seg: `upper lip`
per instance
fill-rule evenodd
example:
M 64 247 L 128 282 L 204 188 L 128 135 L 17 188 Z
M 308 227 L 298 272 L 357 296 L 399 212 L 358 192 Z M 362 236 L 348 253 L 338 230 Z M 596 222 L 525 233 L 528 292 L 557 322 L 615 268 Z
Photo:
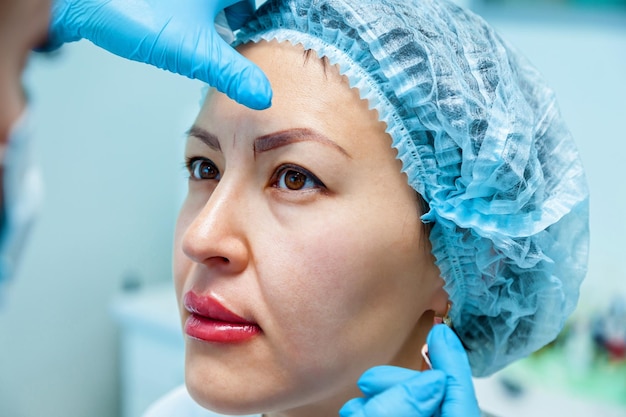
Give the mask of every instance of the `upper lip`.
M 186 310 L 193 314 L 195 314 L 212 319 L 231 323 L 242 324 L 255 324 L 234 313 L 225 307 L 218 301 L 214 298 L 210 296 L 201 296 L 192 291 L 188 291 L 184 297 L 184 305 Z

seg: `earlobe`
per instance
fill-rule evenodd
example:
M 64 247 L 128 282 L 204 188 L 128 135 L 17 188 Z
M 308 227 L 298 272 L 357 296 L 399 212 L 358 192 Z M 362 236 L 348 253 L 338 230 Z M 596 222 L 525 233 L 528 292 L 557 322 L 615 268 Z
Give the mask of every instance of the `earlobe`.
M 439 276 L 440 285 L 435 291 L 432 298 L 431 308 L 434 312 L 434 324 L 446 323 L 450 321 L 448 314 L 451 307 L 451 303 L 448 295 L 444 288 L 444 283 L 443 279 Z
M 433 303 L 432 305 L 433 309 L 429 311 L 431 319 L 428 320 L 432 322 L 430 328 L 431 328 L 439 324 L 444 324 L 451 328 L 452 324 L 449 314 L 451 306 L 448 295 L 441 285 L 433 297 Z M 421 371 L 425 371 L 433 368 L 429 356 L 427 342 L 422 347 L 421 351 L 422 361 Z
M 441 314 L 439 311 L 435 311 L 434 322 L 435 326 L 437 324 L 444 324 L 448 326 L 449 327 L 451 327 L 451 320 L 449 316 L 449 312 L 451 307 L 451 303 L 452 302 L 448 301 L 446 306 L 445 313 Z

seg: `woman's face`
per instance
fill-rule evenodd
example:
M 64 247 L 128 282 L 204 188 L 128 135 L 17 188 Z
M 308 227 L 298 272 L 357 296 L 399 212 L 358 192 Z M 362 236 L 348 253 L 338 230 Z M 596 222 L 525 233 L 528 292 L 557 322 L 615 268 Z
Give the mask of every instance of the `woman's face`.
M 432 311 L 446 305 L 440 277 L 431 255 L 429 243 L 420 220 L 416 194 L 408 185 L 383 124 L 334 67 L 325 67 L 314 53 L 305 61 L 302 48 L 286 43 L 264 42 L 239 48 L 241 52 L 264 70 L 275 92 L 271 109 L 252 111 L 219 93 L 210 93 L 189 134 L 185 151 L 190 173 L 188 194 L 177 221 L 174 255 L 175 282 L 186 339 L 186 383 L 193 398 L 202 405 L 222 413 L 289 412 L 280 415 L 334 415 L 344 402 L 357 395 L 356 380 L 369 367 L 382 364 L 420 367 L 419 351 L 432 321 Z

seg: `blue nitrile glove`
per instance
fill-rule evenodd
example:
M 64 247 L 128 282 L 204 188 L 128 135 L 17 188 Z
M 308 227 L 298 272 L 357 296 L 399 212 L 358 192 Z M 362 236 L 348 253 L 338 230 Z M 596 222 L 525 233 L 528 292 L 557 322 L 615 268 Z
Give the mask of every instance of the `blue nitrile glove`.
M 427 338 L 427 342 L 429 349 L 429 356 L 434 369 L 443 371 L 446 375 L 446 388 L 445 395 L 441 409 L 440 417 L 480 417 L 481 415 L 474 389 L 469 361 L 465 350 L 456 334 L 447 326 L 442 323 L 433 327 Z
M 359 387 L 366 397 L 354 399 L 346 403 L 340 411 L 340 417 L 430 417 L 434 416 L 447 417 L 477 417 L 481 414 L 475 397 L 470 367 L 465 350 L 454 333 L 446 325 L 437 325 L 431 330 L 428 339 L 430 357 L 434 370 L 422 372 L 390 366 L 381 366 L 372 368 L 365 372 L 358 382 Z
M 443 372 L 434 370 L 430 371 L 420 372 L 393 366 L 380 366 L 371 368 L 364 373 L 357 384 L 366 397 L 352 399 L 345 404 L 340 411 L 340 417 L 432 417 L 440 407 L 444 397 L 446 376 Z
M 219 0 L 53 0 L 48 46 L 53 48 L 65 43 L 85 38 L 97 45 L 119 56 L 148 64 L 206 82 L 240 103 L 256 110 L 270 107 L 272 94 L 269 82 L 260 69 L 233 49 L 218 35 L 214 23 L 216 17 L 225 7 L 229 25 L 241 26 L 254 10 L 253 1 Z

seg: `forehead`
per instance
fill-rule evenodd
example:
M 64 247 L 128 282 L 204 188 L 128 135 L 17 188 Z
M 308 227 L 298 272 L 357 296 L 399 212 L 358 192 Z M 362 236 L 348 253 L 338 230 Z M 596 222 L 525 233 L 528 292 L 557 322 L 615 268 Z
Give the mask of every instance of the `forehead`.
M 340 75 L 338 67 L 329 64 L 325 58 L 320 58 L 314 50 L 306 50 L 299 44 L 293 44 L 289 42 L 263 41 L 241 45 L 237 49 L 241 54 L 252 61 L 261 68 L 268 77 L 274 89 L 287 85 L 293 86 L 295 82 L 304 87 L 311 83 L 317 86 L 326 86 L 331 85 L 334 90 L 340 85 L 345 89 L 350 89 L 346 78 Z
M 363 146 L 365 136 L 380 135 L 387 137 L 383 123 L 379 122 L 377 112 L 369 109 L 367 102 L 360 99 L 358 90 L 350 88 L 347 78 L 341 75 L 337 66 L 331 65 L 318 57 L 314 51 L 305 52 L 301 45 L 294 45 L 288 42 L 264 41 L 239 46 L 238 51 L 261 68 L 269 79 L 273 92 L 272 106 L 268 109 L 260 111 L 252 110 L 238 104 L 219 92 L 209 95 L 196 122 L 219 136 L 230 136 L 235 130 L 237 137 L 245 136 L 255 137 L 286 129 L 307 128 L 316 130 L 331 138 L 342 146 L 351 148 Z M 391 139 L 383 139 L 382 144 L 388 147 Z
M 329 64 L 324 60 L 320 59 L 315 51 L 305 51 L 301 45 L 294 45 L 288 42 L 264 41 L 257 43 L 250 43 L 239 47 L 239 52 L 259 66 L 269 78 L 274 94 L 272 102 L 272 108 L 280 111 L 282 115 L 306 113 L 321 116 L 337 113 L 341 108 L 350 109 L 360 101 L 357 92 L 350 89 L 347 79 L 340 75 L 338 67 Z

